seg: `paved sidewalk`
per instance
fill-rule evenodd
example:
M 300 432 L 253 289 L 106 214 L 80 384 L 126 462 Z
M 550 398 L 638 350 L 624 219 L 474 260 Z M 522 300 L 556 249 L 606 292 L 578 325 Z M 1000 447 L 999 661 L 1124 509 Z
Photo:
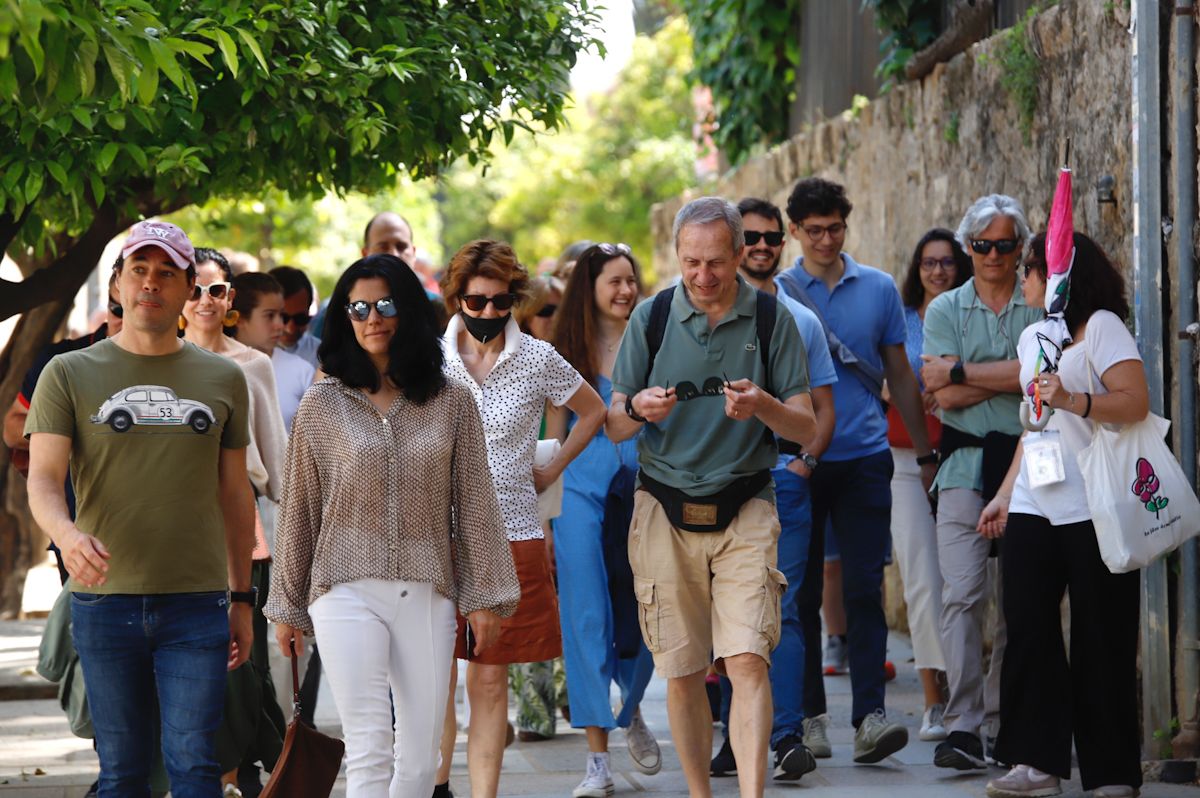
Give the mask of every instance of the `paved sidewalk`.
M 832 721 L 833 759 L 819 761 L 818 770 L 797 783 L 769 783 L 767 796 L 811 796 L 815 798 L 980 798 L 988 775 L 960 776 L 932 767 L 933 744 L 915 740 L 921 712 L 921 693 L 911 662 L 907 638 L 892 636 L 889 655 L 897 665 L 898 678 L 888 686 L 889 714 L 909 726 L 911 741 L 907 748 L 877 766 L 855 766 L 851 761 L 849 677 L 826 677 Z M 72 737 L 54 699 L 0 701 L 0 798 L 81 798 L 96 774 L 97 762 L 89 741 Z M 505 796 L 568 797 L 583 775 L 586 751 L 585 739 L 581 731 L 565 730 L 554 741 L 515 744 L 507 751 L 499 793 Z M 643 715 L 662 745 L 665 767 L 653 778 L 635 771 L 620 732 L 613 734 L 612 745 L 617 795 L 644 792 L 664 796 L 686 796 L 686 785 L 669 738 L 664 681 L 655 678 L 643 704 Z M 0 688 L 32 666 L 40 621 L 0 622 Z M 455 794 L 469 796 L 465 759 L 466 737 L 460 732 L 451 780 Z M 1196 788 L 1154 784 L 1143 789 L 1144 798 L 1178 798 L 1200 795 Z M 327 691 L 323 691 L 316 722 L 327 732 L 338 733 L 337 712 Z M 714 779 L 715 796 L 736 796 L 736 779 Z M 1064 790 L 1067 796 L 1082 796 L 1076 781 Z M 343 776 L 332 795 L 342 798 L 346 793 Z

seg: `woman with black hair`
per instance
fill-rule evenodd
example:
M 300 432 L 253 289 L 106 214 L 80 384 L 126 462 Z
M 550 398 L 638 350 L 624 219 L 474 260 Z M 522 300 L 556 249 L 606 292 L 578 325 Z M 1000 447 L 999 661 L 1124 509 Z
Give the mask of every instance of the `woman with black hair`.
M 328 376 L 305 392 L 292 427 L 277 533 L 272 590 L 264 613 L 277 623 L 276 637 L 286 656 L 302 649 L 304 633 L 317 632 L 324 666 L 341 714 L 346 745 L 348 798 L 431 795 L 455 639 L 455 605 L 469 619 L 476 638 L 473 654 L 482 653 L 497 639 L 501 617 L 514 613 L 520 592 L 488 464 L 481 419 L 469 388 L 442 376 L 443 357 L 436 324 L 423 288 L 408 266 L 391 255 L 374 255 L 353 263 L 340 278 L 332 295 L 319 357 Z
M 1000 703 L 1001 727 L 994 754 L 999 761 L 1016 764 L 1008 774 L 987 784 L 988 796 L 1048 796 L 1060 794 L 1059 779 L 1070 777 L 1073 735 L 1083 788 L 1098 798 L 1126 798 L 1137 795 L 1141 782 L 1137 676 L 1139 572 L 1111 574 L 1101 559 L 1077 456 L 1090 442 L 1094 424 L 1130 424 L 1144 419 L 1149 411 L 1148 386 L 1135 339 L 1124 325 L 1129 312 L 1123 277 L 1099 246 L 1088 237 L 1076 232 L 1064 320 L 1069 337 L 1061 350 L 1039 324 L 1026 328 L 1019 341 L 1020 382 L 1028 396 L 1038 395 L 1052 410 L 1044 432 L 1025 432 L 1000 493 L 982 511 L 979 532 L 990 539 L 1002 537 L 1003 608 L 1008 638 L 1001 674 Z M 1024 267 L 1031 290 L 1046 283 L 1046 236 L 1033 238 Z M 1058 479 L 1031 479 L 1024 452 L 1036 442 L 1040 452 L 1062 464 Z M 1064 648 L 1059 607 L 1065 590 L 1070 594 L 1070 655 Z
M 891 526 L 896 559 L 904 587 L 908 623 L 912 637 L 914 662 L 922 683 L 925 708 L 919 733 L 920 739 L 929 741 L 946 739 L 947 733 L 943 722 L 944 704 L 938 673 L 946 671 L 939 630 L 941 610 L 942 577 L 939 564 L 935 520 L 923 485 L 916 452 L 897 408 L 888 407 L 888 437 L 895 465 L 891 486 L 893 496 Z M 935 297 L 966 282 L 973 274 L 972 262 L 951 230 L 936 227 L 926 232 L 917 243 L 900 288 L 907 333 L 905 348 L 919 383 L 924 341 L 923 323 L 926 309 Z M 941 423 L 935 413 L 937 406 L 932 394 L 923 393 L 926 425 L 931 447 L 936 448 L 940 443 Z

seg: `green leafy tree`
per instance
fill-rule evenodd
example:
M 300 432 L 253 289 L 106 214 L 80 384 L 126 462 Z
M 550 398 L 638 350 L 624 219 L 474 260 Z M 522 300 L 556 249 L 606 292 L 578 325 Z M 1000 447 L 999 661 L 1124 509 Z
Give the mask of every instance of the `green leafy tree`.
M 692 103 L 688 77 L 691 67 L 691 41 L 685 19 L 677 15 L 651 36 L 637 36 L 630 59 L 609 91 L 589 98 L 567 114 L 568 124 L 551 136 L 517 136 L 508 147 L 498 150 L 485 176 L 461 164 L 452 169 L 442 183 L 443 246 L 448 255 L 468 240 L 489 236 L 509 240 L 528 265 L 544 257 L 556 257 L 567 244 L 580 239 L 628 242 L 643 261 L 648 264 L 652 243 L 649 225 L 650 205 L 683 191 L 694 182 L 695 145 L 691 138 Z
M 874 10 L 876 27 L 884 36 L 880 46 L 881 59 L 876 69 L 876 75 L 884 80 L 881 91 L 886 91 L 897 82 L 903 80 L 905 67 L 914 54 L 932 42 L 938 36 L 942 7 L 942 0 L 863 0 L 861 8 Z
M 277 189 L 297 200 L 324 197 L 328 192 L 375 191 L 394 186 L 398 175 L 430 176 L 462 156 L 472 163 L 487 157 L 493 139 L 510 140 L 517 129 L 552 130 L 562 122 L 567 78 L 580 50 L 599 46 L 589 32 L 598 20 L 588 0 L 289 0 L 263 3 L 244 0 L 191 0 L 186 3 L 139 0 L 12 0 L 0 4 L 0 249 L 18 261 L 25 278 L 18 282 L 0 281 L 0 319 L 24 314 L 0 361 L 0 408 L 8 408 L 22 373 L 65 315 L 69 303 L 110 240 L 138 218 L 167 213 L 217 197 L 255 197 Z M 0 512 L 0 545 L 7 533 Z M 0 574 L 10 571 L 0 554 Z
M 782 142 L 787 136 L 790 107 L 795 97 L 795 76 L 801 58 L 798 31 L 800 0 L 682 0 L 694 41 L 695 65 L 694 78 L 712 90 L 717 123 L 712 135 L 715 143 L 731 162 L 738 163 L 760 146 Z

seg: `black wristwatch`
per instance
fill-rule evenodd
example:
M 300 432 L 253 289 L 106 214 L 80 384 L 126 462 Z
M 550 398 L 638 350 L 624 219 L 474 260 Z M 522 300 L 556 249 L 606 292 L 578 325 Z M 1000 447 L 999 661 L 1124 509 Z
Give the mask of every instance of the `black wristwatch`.
M 950 379 L 951 383 L 958 385 L 966 382 L 965 365 L 960 359 L 952 367 L 950 371 Z
M 916 463 L 920 466 L 932 464 L 937 464 L 939 460 L 939 452 L 935 449 L 928 454 L 916 458 Z
M 635 421 L 641 423 L 646 423 L 647 419 L 638 414 L 633 407 L 633 395 L 626 395 L 625 410 L 628 416 Z
M 810 471 L 815 470 L 819 463 L 818 459 L 810 453 L 806 452 L 801 452 L 798 456 L 798 458 Z
M 253 586 L 247 591 L 229 591 L 230 601 L 250 604 L 252 608 L 257 606 L 258 592 L 258 588 Z

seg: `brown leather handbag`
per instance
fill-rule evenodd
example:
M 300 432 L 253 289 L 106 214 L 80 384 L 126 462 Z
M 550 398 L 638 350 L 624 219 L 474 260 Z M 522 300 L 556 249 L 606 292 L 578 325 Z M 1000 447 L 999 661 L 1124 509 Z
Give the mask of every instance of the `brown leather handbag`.
M 293 716 L 287 727 L 281 753 L 268 781 L 259 798 L 328 798 L 339 773 L 345 749 L 345 742 L 320 733 L 300 721 L 300 684 L 294 640 L 291 645 L 291 664 L 293 687 Z

